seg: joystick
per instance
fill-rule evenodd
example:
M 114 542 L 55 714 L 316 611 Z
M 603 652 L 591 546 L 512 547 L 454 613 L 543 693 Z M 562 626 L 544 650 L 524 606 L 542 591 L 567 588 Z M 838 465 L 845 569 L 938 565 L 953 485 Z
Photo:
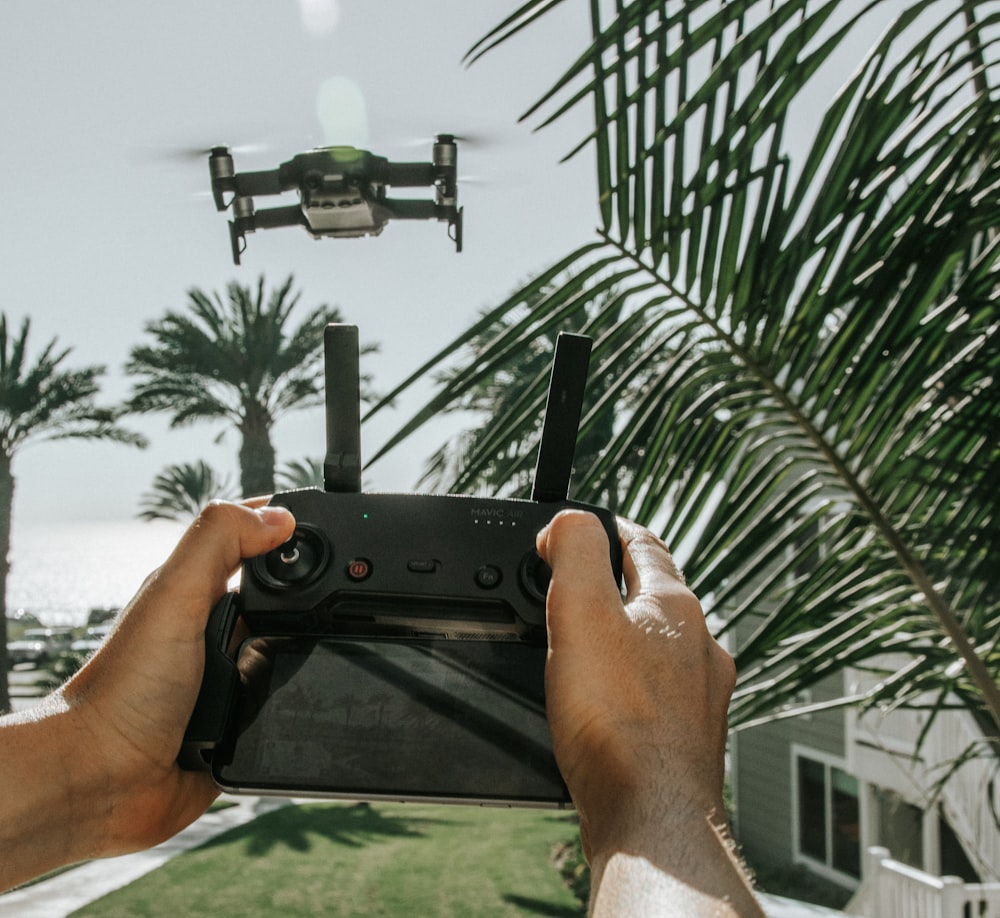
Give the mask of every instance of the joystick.
M 567 806 L 570 799 L 552 756 L 544 708 L 545 600 L 551 572 L 533 547 L 536 534 L 564 507 L 594 512 L 608 533 L 610 575 L 621 583 L 622 557 L 614 514 L 567 498 L 592 342 L 582 335 L 560 334 L 557 344 L 530 500 L 445 495 L 370 493 L 361 490 L 358 330 L 355 326 L 329 325 L 325 331 L 327 438 L 323 490 L 312 488 L 276 493 L 271 502 L 289 508 L 297 520 L 294 536 L 280 548 L 244 563 L 240 592 L 228 594 L 211 613 L 206 633 L 206 670 L 179 760 L 187 767 L 210 767 L 217 783 L 228 791 L 362 799 L 429 800 Z
M 322 533 L 313 527 L 302 525 L 296 527 L 291 539 L 282 546 L 250 562 L 255 576 L 272 589 L 301 588 L 321 576 L 330 560 L 330 549 Z

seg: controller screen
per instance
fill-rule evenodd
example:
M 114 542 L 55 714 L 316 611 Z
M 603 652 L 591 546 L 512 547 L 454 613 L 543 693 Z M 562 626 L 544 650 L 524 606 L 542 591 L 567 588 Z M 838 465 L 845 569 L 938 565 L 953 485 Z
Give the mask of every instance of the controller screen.
M 235 790 L 288 791 L 320 795 L 509 802 L 564 805 L 570 800 L 554 761 L 545 713 L 543 683 L 545 648 L 507 641 L 429 639 L 414 641 L 326 638 L 252 638 L 241 649 L 240 667 L 245 683 L 238 728 L 230 753 L 215 762 L 218 783 Z

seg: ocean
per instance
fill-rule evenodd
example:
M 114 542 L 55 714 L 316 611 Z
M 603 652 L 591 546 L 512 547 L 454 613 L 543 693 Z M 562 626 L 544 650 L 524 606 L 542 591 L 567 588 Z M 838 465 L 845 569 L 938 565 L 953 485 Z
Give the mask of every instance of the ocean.
M 135 594 L 149 573 L 165 560 L 185 528 L 182 524 L 163 521 L 149 522 L 134 520 L 40 524 L 19 522 L 15 515 L 12 536 L 11 569 L 7 592 L 7 612 L 23 609 L 34 614 L 47 626 L 82 626 L 91 608 L 120 608 Z

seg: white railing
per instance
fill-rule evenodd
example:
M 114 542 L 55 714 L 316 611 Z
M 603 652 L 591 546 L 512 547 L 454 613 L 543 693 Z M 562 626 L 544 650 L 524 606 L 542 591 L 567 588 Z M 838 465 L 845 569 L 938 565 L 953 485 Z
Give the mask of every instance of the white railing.
M 960 709 L 938 713 L 928 731 L 916 759 L 912 758 L 914 743 L 925 726 L 928 714 L 906 709 L 892 711 L 885 715 L 872 711 L 856 716 L 853 727 L 854 741 L 861 740 L 871 748 L 877 748 L 896 759 L 912 784 L 912 790 L 927 803 L 935 798 L 935 786 L 948 772 L 954 760 L 983 739 L 983 733 L 969 712 Z M 997 777 L 997 762 L 987 755 L 968 760 L 952 773 L 942 789 L 938 802 L 980 876 L 989 881 L 1000 880 L 1000 831 L 985 790 Z
M 963 841 L 981 878 L 991 881 L 1000 880 L 1000 829 L 993 807 L 997 804 L 987 796 L 986 789 L 994 784 L 998 773 L 996 761 L 987 754 L 975 757 L 964 763 L 944 785 L 942 795 L 942 805 L 951 827 Z M 940 715 L 931 728 L 938 759 L 938 778 L 949 763 L 947 756 L 953 757 L 965 752 L 976 742 L 982 743 L 983 733 L 971 715 L 963 710 Z
M 849 913 L 872 918 L 1000 918 L 1000 883 L 978 884 L 967 884 L 957 877 L 938 877 L 893 860 L 888 849 L 873 847 L 866 852 L 863 885 L 846 909 Z

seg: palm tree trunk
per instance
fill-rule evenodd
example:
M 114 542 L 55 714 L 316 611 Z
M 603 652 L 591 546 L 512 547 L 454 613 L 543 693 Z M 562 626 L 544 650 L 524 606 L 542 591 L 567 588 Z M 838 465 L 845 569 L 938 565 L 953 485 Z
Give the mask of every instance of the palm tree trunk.
M 275 451 L 270 439 L 270 432 L 272 421 L 266 410 L 262 406 L 255 404 L 245 405 L 243 420 L 240 425 L 241 441 L 239 456 L 242 494 L 246 497 L 271 494 L 274 490 Z
M 11 462 L 8 456 L 0 454 L 0 615 L 2 622 L 0 629 L 0 692 L 0 714 L 10 712 L 10 699 L 8 679 L 7 630 L 7 620 L 6 593 L 9 568 L 9 557 L 14 480 L 11 471 Z

